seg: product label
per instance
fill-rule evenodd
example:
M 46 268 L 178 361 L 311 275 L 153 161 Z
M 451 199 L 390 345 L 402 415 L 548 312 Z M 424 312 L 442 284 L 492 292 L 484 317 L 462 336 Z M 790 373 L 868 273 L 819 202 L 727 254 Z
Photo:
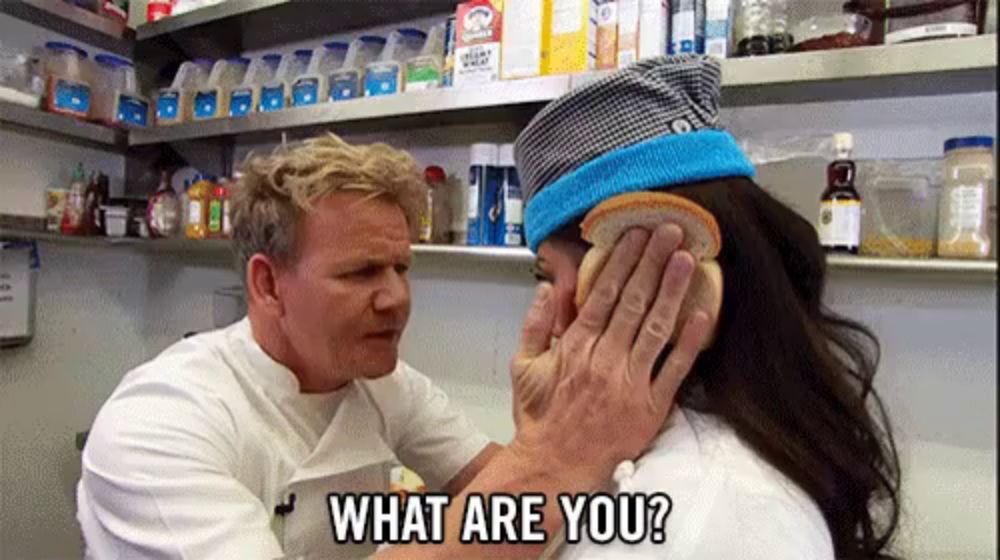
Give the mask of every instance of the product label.
M 502 237 L 503 223 L 503 192 L 498 175 L 499 169 L 489 167 L 486 173 L 486 180 L 483 191 L 483 230 L 482 237 L 484 245 L 496 245 Z
M 284 86 L 277 86 L 273 87 L 262 87 L 260 97 L 260 112 L 270 112 L 284 109 L 285 103 L 285 91 Z
M 500 43 L 502 34 L 502 24 L 501 13 L 491 0 L 473 0 L 458 5 L 456 13 L 456 48 L 477 44 L 495 42 Z
M 519 177 L 516 170 L 512 168 L 507 168 L 504 175 L 502 210 L 502 216 L 501 220 L 502 228 L 497 228 L 501 238 L 496 240 L 498 245 L 513 246 L 521 246 L 523 242 L 523 203 Z
M 456 18 L 452 17 L 447 20 L 446 24 L 446 28 L 444 52 L 444 59 L 442 73 L 441 83 L 443 87 L 451 87 L 453 84 L 453 76 L 455 60 L 456 44 L 457 37 L 456 34 Z
M 202 224 L 202 202 L 195 200 L 190 200 L 189 203 L 188 219 L 187 224 Z
M 609 2 L 597 6 L 596 68 L 601 69 L 612 69 L 617 67 L 617 31 L 618 15 L 616 2 Z
M 125 123 L 131 125 L 145 127 L 148 125 L 149 103 L 144 99 L 124 94 L 119 94 L 117 103 L 116 118 L 119 122 Z
M 157 100 L 157 119 L 164 121 L 171 121 L 179 119 L 179 104 L 180 98 L 178 92 L 172 91 L 170 92 L 164 92 L 160 94 Z
M 438 87 L 441 77 L 440 73 L 436 64 L 430 63 L 411 63 L 407 63 L 406 87 L 406 91 L 419 91 Z
M 252 111 L 253 103 L 253 91 L 246 88 L 244 89 L 234 90 L 231 95 L 230 101 L 229 114 L 230 117 L 241 117 L 246 116 Z
M 319 80 L 316 78 L 300 78 L 294 84 L 292 90 L 292 101 L 293 106 L 306 106 L 316 104 L 319 100 L 318 96 L 319 90 Z
M 834 200 L 822 202 L 818 230 L 821 246 L 843 246 L 856 247 L 860 245 L 861 216 L 861 202 L 854 200 Z
M 466 84 L 480 84 L 499 80 L 500 59 L 501 47 L 500 42 L 459 48 L 456 54 L 456 64 L 454 76 L 454 82 L 457 87 Z
M 194 103 L 194 119 L 207 119 L 214 118 L 218 111 L 218 98 L 217 91 L 212 90 L 210 91 L 200 91 L 195 94 Z
M 374 66 L 369 68 L 365 75 L 365 96 L 377 96 L 393 94 L 399 92 L 399 79 L 400 69 L 398 65 L 394 63 Z
M 357 71 L 348 71 L 341 73 L 333 74 L 330 78 L 330 99 L 336 101 L 357 98 L 359 95 L 359 80 Z
M 84 116 L 88 115 L 90 104 L 90 87 L 85 84 L 60 78 L 55 81 L 52 106 L 57 110 L 77 114 Z
M 671 43 L 671 54 L 695 53 L 695 15 L 693 11 L 686 11 L 674 14 L 672 20 Z
M 948 195 L 949 210 L 948 217 L 950 227 L 959 232 L 978 231 L 982 226 L 986 213 L 985 197 L 984 188 L 960 186 L 949 190 Z
M 636 61 L 638 52 L 639 18 L 639 0 L 618 0 L 618 67 L 625 67 Z
M 552 0 L 552 34 L 556 35 L 572 33 L 577 33 L 582 29 L 583 11 L 584 3 L 580 0 Z
M 212 200 L 209 205 L 209 215 L 208 230 L 213 233 L 218 233 L 222 231 L 223 211 L 222 202 L 219 200 Z
M 420 217 L 420 225 L 419 240 L 422 242 L 430 242 L 432 239 L 433 224 L 432 220 L 434 204 L 433 199 L 433 190 L 428 188 L 427 192 L 426 207 Z
M 227 237 L 231 234 L 231 230 L 230 203 L 228 199 L 223 202 L 223 234 Z

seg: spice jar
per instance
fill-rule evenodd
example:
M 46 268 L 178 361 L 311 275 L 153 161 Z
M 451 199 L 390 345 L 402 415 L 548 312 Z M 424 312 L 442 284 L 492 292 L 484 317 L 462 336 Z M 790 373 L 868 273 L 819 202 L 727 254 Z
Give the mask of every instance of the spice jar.
M 993 157 L 993 137 L 979 136 L 949 139 L 945 144 L 944 185 L 940 205 L 938 231 L 938 255 L 942 257 L 983 259 L 990 255 L 991 241 L 988 220 L 988 212 L 991 184 L 995 176 Z

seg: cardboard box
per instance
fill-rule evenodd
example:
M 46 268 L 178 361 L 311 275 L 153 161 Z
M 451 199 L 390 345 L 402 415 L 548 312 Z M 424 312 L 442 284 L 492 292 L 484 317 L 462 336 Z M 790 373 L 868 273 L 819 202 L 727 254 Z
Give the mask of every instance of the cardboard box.
M 705 46 L 704 41 L 705 19 L 705 0 L 674 0 L 671 6 L 672 12 L 670 46 L 670 54 L 679 54 L 692 53 L 703 54 Z
M 458 5 L 456 16 L 456 48 L 454 78 L 454 86 L 459 87 L 471 84 L 480 84 L 500 80 L 501 60 L 502 18 L 503 4 L 502 0 L 471 0 Z
M 640 60 L 668 54 L 670 13 L 667 0 L 618 0 L 618 67 L 622 68 Z
M 549 19 L 549 55 L 546 61 L 545 74 L 577 73 L 594 69 L 596 60 L 596 18 L 597 0 L 547 0 Z
M 705 47 L 705 53 L 709 55 L 724 59 L 731 55 L 730 42 L 730 32 L 732 28 L 733 14 L 733 0 L 706 0 Z
M 613 69 L 617 67 L 618 13 L 618 0 L 606 0 L 597 6 L 595 15 L 597 20 L 596 55 L 595 65 L 597 69 Z
M 503 79 L 525 78 L 538 76 L 543 73 L 543 49 L 548 21 L 544 2 L 540 0 L 505 0 L 503 8 L 501 75 Z

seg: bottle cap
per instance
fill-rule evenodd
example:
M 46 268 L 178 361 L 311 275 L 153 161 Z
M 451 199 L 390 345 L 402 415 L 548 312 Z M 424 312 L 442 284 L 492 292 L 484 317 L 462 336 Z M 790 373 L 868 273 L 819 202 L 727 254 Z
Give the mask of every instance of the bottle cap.
M 514 156 L 514 144 L 510 143 L 511 144 L 503 144 L 499 146 L 499 155 L 498 159 L 500 167 L 516 167 L 516 164 Z
M 470 165 L 497 166 L 499 156 L 498 152 L 499 150 L 497 144 L 482 143 L 472 144 L 470 151 L 471 156 Z
M 430 166 L 425 169 L 425 178 L 426 182 L 431 183 L 438 183 L 446 181 L 446 176 L 445 172 L 441 167 L 437 166 Z
M 957 149 L 968 148 L 986 148 L 991 149 L 994 144 L 994 138 L 987 136 L 973 136 L 971 137 L 961 137 L 948 139 L 944 145 L 944 151 L 946 152 Z
M 835 133 L 833 139 L 835 151 L 848 151 L 853 149 L 853 137 L 851 133 Z

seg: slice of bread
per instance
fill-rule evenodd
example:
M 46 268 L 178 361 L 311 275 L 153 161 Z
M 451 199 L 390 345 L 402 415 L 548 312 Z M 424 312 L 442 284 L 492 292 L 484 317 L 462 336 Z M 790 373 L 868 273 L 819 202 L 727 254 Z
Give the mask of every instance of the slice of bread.
M 583 239 L 592 243 L 593 247 L 586 253 L 578 271 L 575 302 L 578 309 L 582 307 L 593 288 L 618 239 L 629 229 L 636 227 L 652 229 L 665 222 L 676 223 L 683 230 L 684 236 L 681 248 L 690 252 L 697 261 L 686 296 L 681 305 L 670 342 L 675 342 L 687 320 L 695 312 L 700 310 L 708 314 L 713 327 L 713 334 L 704 346 L 709 345 L 714 337 L 714 326 L 721 310 L 723 286 L 721 269 L 714 260 L 721 248 L 721 235 L 717 222 L 709 212 L 693 202 L 675 195 L 643 192 L 620 195 L 603 202 L 588 213 L 581 225 Z
M 616 196 L 601 203 L 588 213 L 581 224 L 582 238 L 595 246 L 612 247 L 626 230 L 633 227 L 643 227 L 651 230 L 665 222 L 672 222 L 678 225 L 684 233 L 682 248 L 692 253 L 696 260 L 715 259 L 721 248 L 721 232 L 713 215 L 692 201 L 676 195 L 656 192 L 636 192 Z

